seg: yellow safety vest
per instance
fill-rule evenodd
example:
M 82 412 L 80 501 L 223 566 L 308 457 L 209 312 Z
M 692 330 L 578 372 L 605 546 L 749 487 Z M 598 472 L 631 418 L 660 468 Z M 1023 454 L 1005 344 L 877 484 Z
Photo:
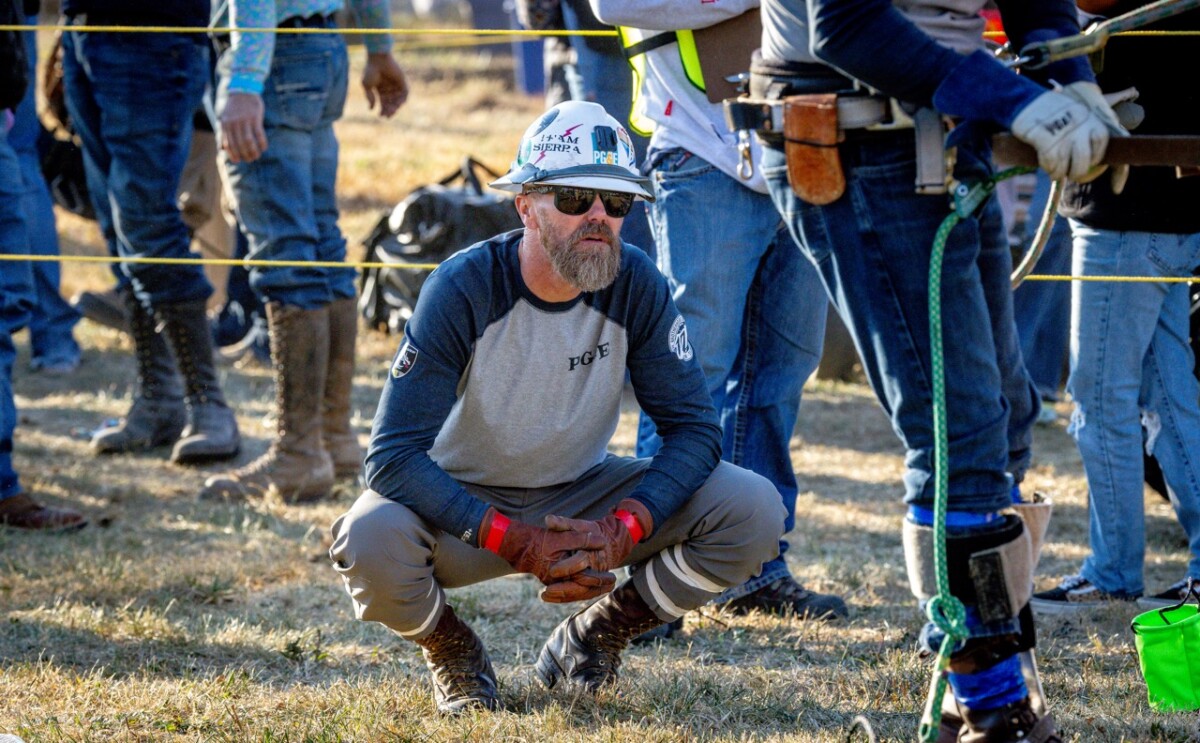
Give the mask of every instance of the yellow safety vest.
M 705 84 L 693 33 L 690 29 L 655 33 L 618 25 L 617 30 L 625 56 L 631 67 L 633 76 L 633 96 L 629 120 L 631 129 L 643 136 L 651 136 L 656 123 L 644 113 L 640 104 L 642 83 L 645 76 L 645 54 L 650 51 L 677 42 L 680 59 L 687 78 L 699 91 L 705 92 Z

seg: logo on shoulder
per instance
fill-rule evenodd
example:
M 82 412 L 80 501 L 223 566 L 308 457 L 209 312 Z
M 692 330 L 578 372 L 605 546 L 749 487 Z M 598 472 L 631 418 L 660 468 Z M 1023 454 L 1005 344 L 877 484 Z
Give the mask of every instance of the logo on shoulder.
M 410 372 L 415 365 L 418 355 L 418 349 L 406 340 L 404 344 L 401 348 L 391 369 L 391 374 L 394 378 L 398 379 Z
M 670 350 L 682 361 L 690 361 L 693 357 L 693 351 L 688 340 L 686 325 L 683 317 L 679 314 L 673 323 L 669 333 L 668 341 Z

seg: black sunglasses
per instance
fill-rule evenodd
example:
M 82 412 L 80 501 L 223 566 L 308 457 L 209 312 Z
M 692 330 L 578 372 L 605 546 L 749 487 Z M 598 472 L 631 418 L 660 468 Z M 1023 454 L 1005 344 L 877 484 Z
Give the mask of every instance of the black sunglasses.
M 533 186 L 525 189 L 525 193 L 553 193 L 555 208 L 564 214 L 576 216 L 586 213 L 591 207 L 598 195 L 607 215 L 613 218 L 622 218 L 628 215 L 633 205 L 635 198 L 634 194 L 566 186 Z

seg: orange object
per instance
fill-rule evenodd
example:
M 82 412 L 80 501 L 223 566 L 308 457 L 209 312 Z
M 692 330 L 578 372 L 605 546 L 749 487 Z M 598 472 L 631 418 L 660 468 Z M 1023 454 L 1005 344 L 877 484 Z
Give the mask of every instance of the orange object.
M 1008 42 L 1007 36 L 1004 32 L 1000 15 L 998 10 L 981 10 L 980 15 L 986 20 L 985 34 L 985 38 L 1002 46 Z

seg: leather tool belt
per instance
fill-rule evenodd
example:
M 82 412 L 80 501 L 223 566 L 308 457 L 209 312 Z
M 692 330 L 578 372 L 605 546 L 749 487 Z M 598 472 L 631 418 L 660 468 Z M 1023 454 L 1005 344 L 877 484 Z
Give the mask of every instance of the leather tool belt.
M 846 186 L 837 146 L 845 140 L 845 132 L 853 130 L 884 131 L 915 129 L 917 153 L 917 193 L 946 193 L 949 175 L 948 161 L 944 145 L 944 121 L 933 109 L 918 109 L 910 116 L 896 100 L 878 96 L 820 93 L 785 96 L 779 99 L 759 100 L 747 98 L 728 99 L 723 102 L 727 125 L 734 131 L 755 131 L 767 145 L 776 146 L 782 142 L 787 161 L 789 183 L 798 198 L 815 205 L 829 204 L 841 197 Z

